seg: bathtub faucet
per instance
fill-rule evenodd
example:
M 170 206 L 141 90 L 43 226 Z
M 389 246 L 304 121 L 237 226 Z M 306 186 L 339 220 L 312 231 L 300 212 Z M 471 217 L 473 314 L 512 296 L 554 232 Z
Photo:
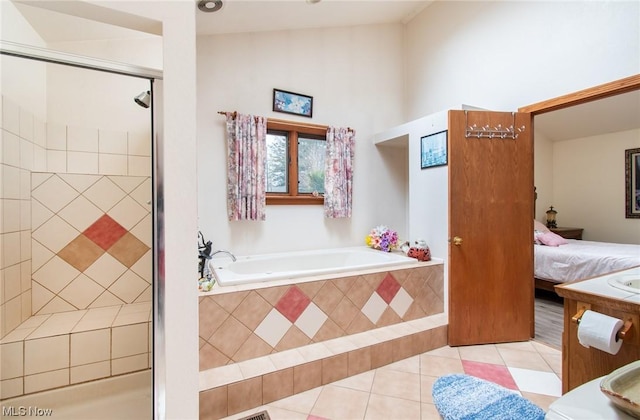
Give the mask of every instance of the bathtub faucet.
M 220 250 L 213 252 L 211 255 L 211 257 L 219 253 L 223 253 L 229 255 L 234 262 L 236 261 L 236 257 L 230 252 L 225 250 Z

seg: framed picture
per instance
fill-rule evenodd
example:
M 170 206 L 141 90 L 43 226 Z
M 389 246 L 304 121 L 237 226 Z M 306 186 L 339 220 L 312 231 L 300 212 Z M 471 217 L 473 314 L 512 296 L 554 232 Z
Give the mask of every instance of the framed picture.
M 625 200 L 626 218 L 640 218 L 640 148 L 639 148 L 625 150 Z
M 273 89 L 273 111 L 286 113 L 303 116 L 311 118 L 313 109 L 313 98 L 310 96 L 300 94 L 277 89 Z
M 421 137 L 421 169 L 439 166 L 447 165 L 447 130 Z

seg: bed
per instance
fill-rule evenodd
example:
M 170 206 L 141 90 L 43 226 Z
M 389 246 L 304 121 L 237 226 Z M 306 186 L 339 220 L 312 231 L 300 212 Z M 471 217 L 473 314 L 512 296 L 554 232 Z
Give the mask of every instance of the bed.
M 588 278 L 628 268 L 640 266 L 640 245 L 598 242 L 568 239 L 563 239 L 564 244 L 557 246 L 550 246 L 538 243 L 534 244 L 534 276 L 536 289 L 554 291 L 554 286 L 565 282 Z

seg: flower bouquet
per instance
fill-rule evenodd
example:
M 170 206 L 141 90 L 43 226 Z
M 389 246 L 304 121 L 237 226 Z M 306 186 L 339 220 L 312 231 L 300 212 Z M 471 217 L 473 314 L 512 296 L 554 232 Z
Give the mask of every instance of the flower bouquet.
M 399 243 L 397 232 L 394 231 L 383 225 L 381 225 L 372 229 L 370 233 L 366 236 L 365 241 L 366 245 L 371 247 L 371 248 L 388 252 L 398 247 Z

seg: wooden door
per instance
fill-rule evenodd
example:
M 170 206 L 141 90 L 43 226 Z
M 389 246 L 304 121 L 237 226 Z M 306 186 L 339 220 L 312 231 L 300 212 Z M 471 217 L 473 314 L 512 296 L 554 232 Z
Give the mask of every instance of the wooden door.
M 449 318 L 449 344 L 454 346 L 529 340 L 532 335 L 534 319 L 533 252 L 533 134 L 530 114 L 480 111 L 449 111 Z M 467 128 L 476 126 L 474 133 L 481 133 L 483 127 L 497 132 L 513 125 L 518 137 L 512 138 L 466 136 Z

